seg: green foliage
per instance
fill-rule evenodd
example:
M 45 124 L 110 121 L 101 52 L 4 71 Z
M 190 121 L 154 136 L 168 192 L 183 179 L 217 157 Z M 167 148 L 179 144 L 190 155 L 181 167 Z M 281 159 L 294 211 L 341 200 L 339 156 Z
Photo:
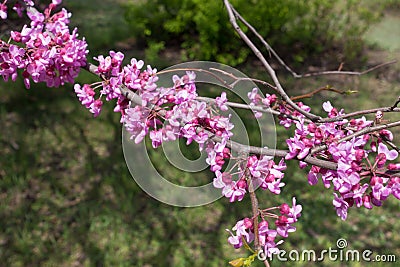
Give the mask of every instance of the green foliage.
M 323 0 L 298 1 L 294 0 L 283 1 L 265 0 L 232 0 L 232 4 L 268 41 L 280 54 L 289 55 L 291 60 L 301 63 L 311 54 L 331 51 L 338 48 L 344 52 L 344 58 L 353 59 L 360 53 L 363 46 L 362 35 L 367 29 L 369 24 L 376 21 L 380 16 L 383 5 L 378 6 L 377 3 L 362 2 L 350 0 L 345 1 Z M 215 60 L 225 64 L 238 65 L 246 60 L 250 52 L 237 35 L 230 24 L 227 13 L 222 1 L 180 0 L 144 0 L 125 3 L 125 17 L 131 28 L 131 32 L 138 38 L 138 43 L 143 46 L 147 46 L 152 55 L 160 51 L 165 47 L 180 47 L 183 60 Z M 248 29 L 243 29 L 248 33 Z

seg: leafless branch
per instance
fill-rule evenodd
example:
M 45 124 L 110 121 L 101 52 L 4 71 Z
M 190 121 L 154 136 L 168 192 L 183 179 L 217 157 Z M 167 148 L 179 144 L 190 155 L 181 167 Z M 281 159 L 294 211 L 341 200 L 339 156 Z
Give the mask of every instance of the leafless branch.
M 258 38 L 267 49 L 285 69 L 289 72 L 296 78 L 303 78 L 315 76 L 328 75 L 355 75 L 360 76 L 382 67 L 393 64 L 397 62 L 397 60 L 395 60 L 377 65 L 366 70 L 361 72 L 355 71 L 344 71 L 340 70 L 334 71 L 325 71 L 317 72 L 302 74 L 297 73 L 293 70 L 286 64 L 266 41 L 251 24 L 246 21 L 236 10 L 232 8 L 234 15 Z
M 320 117 L 314 114 L 308 112 L 302 109 L 294 103 L 286 93 L 281 84 L 274 70 L 259 50 L 243 31 L 241 29 L 237 23 L 237 17 L 235 16 L 234 9 L 228 0 L 224 0 L 225 5 L 227 9 L 231 24 L 239 35 L 254 53 L 257 57 L 262 63 L 272 79 L 276 87 L 279 94 L 283 99 L 286 102 L 301 114 L 310 119 L 314 121 L 321 119 Z

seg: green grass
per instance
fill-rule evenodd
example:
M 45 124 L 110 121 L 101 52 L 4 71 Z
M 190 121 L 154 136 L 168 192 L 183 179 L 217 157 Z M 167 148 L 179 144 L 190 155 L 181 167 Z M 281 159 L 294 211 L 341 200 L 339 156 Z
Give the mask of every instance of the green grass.
M 227 242 L 228 233 L 224 230 L 233 226 L 237 220 L 250 215 L 250 203 L 247 197 L 241 203 L 229 204 L 226 198 L 199 208 L 179 208 L 166 205 L 154 200 L 140 189 L 131 177 L 124 161 L 121 144 L 121 128 L 118 115 L 112 112 L 112 105 L 108 105 L 99 118 L 93 119 L 91 115 L 77 100 L 72 90 L 72 85 L 57 89 L 49 89 L 40 84 L 25 91 L 21 82 L 5 83 L 1 80 L 0 85 L 0 247 L 0 266 L 227 266 L 227 261 L 249 254 L 244 249 L 234 250 Z M 306 171 L 298 171 L 297 163 L 292 162 L 284 179 L 287 184 L 280 196 L 273 196 L 266 192 L 259 192 L 260 207 L 269 207 L 285 201 L 289 203 L 294 195 L 303 206 L 303 213 L 298 225 L 298 229 L 283 245 L 283 249 L 310 249 L 321 250 L 335 247 L 337 238 L 346 238 L 350 249 L 371 249 L 376 253 L 396 254 L 400 260 L 400 203 L 392 198 L 387 201 L 382 208 L 351 210 L 347 221 L 343 222 L 337 217 L 333 208 L 331 192 L 320 184 L 312 187 L 307 184 Z M 328 93 L 323 93 L 322 97 L 330 97 L 335 105 L 354 109 L 358 107 L 365 108 L 391 104 L 400 92 L 399 80 L 389 78 L 400 69 L 398 64 L 386 71 L 381 70 L 360 78 L 322 78 L 297 81 L 287 78 L 284 84 L 295 96 L 330 83 L 340 89 L 353 88 L 361 93 L 344 98 Z M 105 49 L 114 39 L 127 37 L 122 29 L 113 36 L 108 35 L 111 31 L 105 23 L 104 36 L 93 31 L 90 41 L 99 50 Z M 326 261 L 322 263 L 291 262 L 287 263 L 274 262 L 272 266 L 364 266 L 365 263 L 343 263 Z M 163 163 L 158 166 L 161 172 L 174 176 L 180 183 L 191 184 L 194 177 L 178 173 Z M 322 101 L 318 96 L 305 102 L 320 109 Z M 91 5 L 78 1 L 68 1 L 77 8 L 89 9 Z M 93 76 L 82 73 L 78 82 L 94 80 Z M 278 145 L 284 142 L 285 131 L 280 128 Z M 78 12 L 73 14 L 83 26 L 85 21 Z M 155 162 L 166 162 L 156 152 Z M 91 26 L 83 31 L 81 35 L 92 32 Z M 97 8 L 105 12 L 106 5 L 99 4 Z M 202 173 L 201 179 L 207 179 L 209 174 Z M 396 266 L 387 263 L 378 266 Z M 253 266 L 263 266 L 259 261 Z M 400 119 L 395 115 L 389 119 Z M 107 13 L 100 13 L 107 19 Z

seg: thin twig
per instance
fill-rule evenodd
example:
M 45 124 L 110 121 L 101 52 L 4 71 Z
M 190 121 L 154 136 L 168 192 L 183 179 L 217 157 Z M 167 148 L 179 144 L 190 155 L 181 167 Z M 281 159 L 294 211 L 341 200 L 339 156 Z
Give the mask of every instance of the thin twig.
M 285 102 L 286 102 L 296 110 L 303 115 L 308 118 L 314 121 L 321 119 L 320 117 L 314 114 L 308 112 L 302 109 L 292 101 L 283 88 L 274 70 L 262 54 L 254 44 L 248 37 L 241 29 L 237 23 L 235 14 L 234 13 L 234 9 L 228 0 L 224 0 L 224 3 L 227 9 L 231 24 L 239 35 L 243 40 L 249 47 L 262 63 L 267 71 L 271 77 L 277 89 L 277 91 L 281 96 Z
M 219 72 L 236 80 L 232 83 L 230 84 L 233 88 L 238 82 L 243 81 L 250 81 L 259 83 L 264 85 L 275 90 L 277 90 L 277 88 L 271 84 L 265 81 L 253 78 L 243 77 L 238 77 L 232 74 L 222 70 L 214 68 L 210 68 L 210 70 L 215 70 L 213 71 Z
M 391 110 L 394 110 L 400 102 L 400 95 L 397 100 L 391 108 Z
M 382 67 L 393 64 L 397 62 L 397 60 L 393 60 L 389 62 L 379 64 L 366 70 L 361 72 L 353 71 L 342 71 L 343 64 L 340 65 L 339 70 L 335 71 L 325 71 L 317 72 L 302 74 L 298 74 L 287 65 L 272 48 L 266 41 L 251 24 L 246 21 L 235 9 L 232 9 L 234 13 L 245 26 L 250 29 L 250 30 L 261 42 L 267 49 L 285 69 L 289 72 L 296 78 L 303 78 L 315 76 L 330 75 L 338 74 L 343 75 L 355 75 L 360 76 Z
M 334 92 L 340 94 L 347 94 L 350 92 L 348 91 L 342 91 L 334 88 L 328 85 L 324 87 L 322 87 L 320 88 L 308 93 L 302 95 L 290 97 L 294 101 L 296 101 L 300 99 L 306 98 L 310 98 L 314 96 L 316 94 L 321 92 L 322 91 L 329 91 Z M 352 91 L 355 92 L 357 91 Z
M 248 168 L 245 172 L 246 177 L 248 186 L 248 189 L 251 201 L 252 210 L 253 226 L 255 238 L 254 237 L 254 242 L 255 250 L 256 252 L 260 251 L 261 247 L 259 237 L 258 225 L 258 221 L 259 209 L 258 202 L 254 187 L 251 176 L 249 173 Z

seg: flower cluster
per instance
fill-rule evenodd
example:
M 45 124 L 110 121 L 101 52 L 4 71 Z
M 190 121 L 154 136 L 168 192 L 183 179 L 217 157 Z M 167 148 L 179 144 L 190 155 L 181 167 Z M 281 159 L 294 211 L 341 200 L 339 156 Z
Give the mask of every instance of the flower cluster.
M 87 45 L 85 40 L 78 40 L 77 28 L 70 32 L 68 25 L 71 14 L 64 9 L 54 14 L 52 12 L 56 6 L 53 2 L 42 14 L 35 9 L 27 9 L 27 15 L 31 21 L 30 26 L 25 25 L 21 31 L 11 31 L 11 43 L 0 40 L 0 73 L 6 82 L 10 77 L 14 82 L 18 75 L 18 69 L 23 70 L 22 74 L 26 88 L 30 88 L 30 78 L 36 83 L 41 82 L 46 82 L 47 87 L 57 87 L 66 83 L 73 83 L 82 67 L 86 65 Z M 32 1 L 25 1 L 27 5 L 33 5 Z M 52 1 L 59 4 L 62 1 Z M 17 9 L 19 13 L 22 11 Z
M 277 97 L 275 94 L 269 95 L 271 94 L 266 94 L 265 97 L 262 96 L 258 88 L 253 88 L 251 92 L 247 92 L 249 93 L 247 95 L 250 100 L 250 106 L 252 107 L 256 106 L 260 106 L 264 108 L 269 108 L 277 101 Z M 260 118 L 262 115 L 262 113 L 258 111 L 254 110 L 254 114 L 256 118 Z
M 296 205 L 296 199 L 293 198 L 292 209 L 286 202 L 277 207 L 273 207 L 259 212 L 262 219 L 258 224 L 258 241 L 260 245 L 267 257 L 271 257 L 271 255 L 279 253 L 278 246 L 284 242 L 283 239 L 277 241 L 276 237 L 288 238 L 288 233 L 296 231 L 296 227 L 293 225 L 301 215 L 302 207 L 301 205 Z M 245 242 L 249 244 L 255 240 L 254 220 L 249 218 L 244 218 L 236 223 L 232 230 L 227 229 L 231 236 L 228 238 L 228 242 L 236 249 L 242 247 Z M 275 225 L 276 229 L 272 229 L 271 225 L 268 221 L 269 218 L 275 219 Z M 272 210 L 279 210 L 279 215 L 271 213 Z
M 388 165 L 388 161 L 396 159 L 399 155 L 395 149 L 389 150 L 385 141 L 391 141 L 393 137 L 392 133 L 386 129 L 376 133 L 371 133 L 360 135 L 356 135 L 348 141 L 346 137 L 372 125 L 375 121 L 368 121 L 365 117 L 350 120 L 344 119 L 331 122 L 319 123 L 306 123 L 301 115 L 298 121 L 291 120 L 290 124 L 294 123 L 296 127 L 294 136 L 286 140 L 290 152 L 284 157 L 288 160 L 295 158 L 300 160 L 300 166 L 304 168 L 307 164 L 301 161 L 308 156 L 313 148 L 323 146 L 327 148 L 318 153 L 316 157 L 327 159 L 337 164 L 337 170 L 331 170 L 316 166 L 312 166 L 308 176 L 308 184 L 315 185 L 320 177 L 328 189 L 332 184 L 335 191 L 333 203 L 338 215 L 344 220 L 347 216 L 347 209 L 351 206 L 372 208 L 372 204 L 378 206 L 391 194 L 398 198 L 398 183 L 399 179 L 388 174 L 387 169 L 395 169 L 394 165 Z M 323 107 L 328 114 L 328 118 L 333 118 L 344 115 L 344 110 L 338 111 L 328 102 L 324 102 Z M 283 118 L 283 125 L 289 125 L 288 118 Z M 370 159 L 373 153 L 375 162 L 371 162 Z
M 2 19 L 4 20 L 8 18 L 8 5 L 10 5 L 11 4 L 9 0 L 4 0 L 3 3 L 0 3 L 0 19 Z M 25 9 L 23 5 L 21 3 L 17 2 L 16 1 L 13 5 L 12 9 L 16 12 L 17 12 L 18 16 L 21 17 Z M 34 6 L 34 2 L 31 0 L 23 0 L 24 4 L 27 6 Z M 57 0 L 59 1 L 53 0 L 53 4 L 57 4 L 55 5 L 61 4 L 62 0 Z

